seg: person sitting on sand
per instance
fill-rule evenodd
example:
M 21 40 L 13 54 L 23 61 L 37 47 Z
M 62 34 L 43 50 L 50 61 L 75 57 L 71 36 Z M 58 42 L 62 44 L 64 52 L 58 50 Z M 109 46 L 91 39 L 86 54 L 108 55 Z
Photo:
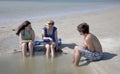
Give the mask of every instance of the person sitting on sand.
M 22 52 L 23 56 L 27 56 L 27 51 L 29 51 L 30 56 L 33 56 L 33 52 L 34 42 L 35 35 L 34 31 L 31 26 L 31 23 L 28 21 L 24 21 L 18 28 L 18 29 L 16 33 L 17 36 L 18 34 L 20 41 L 19 40 L 20 44 L 21 49 L 22 47 Z
M 86 23 L 82 23 L 77 26 L 77 30 L 79 31 L 80 35 L 82 35 L 84 38 L 83 45 L 85 46 L 76 46 L 74 47 L 73 58 L 73 63 L 76 67 L 77 65 L 78 67 L 79 63 L 81 56 L 83 56 L 89 60 L 92 61 L 96 61 L 101 59 L 103 54 L 102 51 L 102 47 L 97 37 L 91 33 L 89 31 L 89 25 Z
M 45 46 L 46 50 L 46 56 L 49 57 L 50 56 L 50 52 L 51 52 L 51 56 L 54 57 L 55 55 L 55 50 L 58 49 L 58 42 L 57 29 L 54 25 L 54 21 L 53 20 L 49 20 L 51 21 L 48 21 L 46 25 L 42 30 L 42 40 L 43 38 L 44 42 L 46 42 Z

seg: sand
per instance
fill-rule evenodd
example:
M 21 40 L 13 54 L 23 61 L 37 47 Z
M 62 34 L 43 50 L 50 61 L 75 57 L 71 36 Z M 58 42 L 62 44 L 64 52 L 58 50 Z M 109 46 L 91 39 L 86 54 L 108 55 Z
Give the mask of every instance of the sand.
M 63 53 L 58 53 L 58 54 L 55 59 L 46 59 L 44 55 L 44 52 L 37 52 L 35 56 L 31 58 L 29 57 L 25 58 L 21 56 L 21 54 L 18 42 L 18 38 L 13 30 L 17 28 L 17 26 L 21 24 L 24 21 L 22 20 L 18 22 L 1 23 L 0 26 L 0 35 L 1 33 L 0 40 L 0 74 L 46 74 L 92 74 L 119 74 L 120 66 L 120 62 L 119 64 L 120 58 L 120 34 L 119 32 L 120 24 L 119 20 L 120 16 L 120 7 L 116 7 L 114 8 L 102 11 L 89 13 L 83 14 L 75 14 L 67 16 L 56 17 L 50 18 L 30 20 L 32 22 L 32 26 L 35 31 L 36 36 L 36 40 L 41 40 L 41 30 L 44 26 L 47 21 L 47 20 L 51 19 L 55 21 L 55 25 L 58 29 L 58 34 L 59 38 L 62 38 L 62 46 L 60 47 L 63 51 Z M 90 25 L 90 32 L 96 35 L 99 39 L 101 43 L 103 48 L 104 54 L 103 60 L 95 62 L 91 62 L 89 63 L 84 60 L 84 57 L 80 62 L 80 66 L 78 67 L 74 67 L 72 64 L 72 57 L 73 49 L 75 45 L 81 45 L 82 43 L 83 37 L 79 35 L 79 34 L 76 29 L 76 26 L 84 21 Z

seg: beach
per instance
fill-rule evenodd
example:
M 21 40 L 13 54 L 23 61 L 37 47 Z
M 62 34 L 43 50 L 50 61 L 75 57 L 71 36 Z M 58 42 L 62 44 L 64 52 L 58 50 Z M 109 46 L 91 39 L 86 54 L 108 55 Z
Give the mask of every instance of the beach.
M 120 35 L 119 31 L 120 25 L 119 19 L 120 17 L 120 6 L 116 6 L 111 8 L 99 11 L 96 11 L 82 14 L 80 13 L 76 13 L 68 15 L 52 17 L 42 18 L 29 19 L 29 21 L 31 21 L 33 29 L 34 29 L 36 37 L 35 40 L 41 40 L 41 31 L 47 21 L 51 19 L 55 21 L 55 25 L 58 29 L 58 37 L 61 38 L 62 38 L 62 45 L 59 47 L 61 48 L 63 52 L 58 54 L 54 59 L 46 59 L 46 58 L 43 51 L 36 52 L 34 57 L 22 57 L 21 55 L 21 51 L 19 46 L 19 42 L 18 36 L 15 35 L 15 31 L 18 26 L 22 23 L 24 19 L 18 21 L 10 22 L 1 22 L 0 25 L 0 70 L 0 74 L 114 74 L 119 74 L 120 65 L 119 61 L 120 61 Z M 101 61 L 91 62 L 90 63 L 85 60 L 82 58 L 79 65 L 81 66 L 77 67 L 74 67 L 72 64 L 72 60 L 73 50 L 74 46 L 78 45 L 82 45 L 82 43 L 83 37 L 81 36 L 80 35 L 76 28 L 78 24 L 83 23 L 81 22 L 85 22 L 89 24 L 90 26 L 90 32 L 96 35 L 100 41 L 101 42 L 104 53 L 104 56 L 102 60 Z

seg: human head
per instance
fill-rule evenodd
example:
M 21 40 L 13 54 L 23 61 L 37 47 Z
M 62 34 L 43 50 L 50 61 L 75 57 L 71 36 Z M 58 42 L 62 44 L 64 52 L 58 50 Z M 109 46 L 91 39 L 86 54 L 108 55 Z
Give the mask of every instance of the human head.
M 78 25 L 77 28 L 77 29 L 80 33 L 87 34 L 89 33 L 89 25 L 86 23 L 82 23 Z
M 27 21 L 25 21 L 19 26 L 17 31 L 16 34 L 17 35 L 19 35 L 20 31 L 24 29 L 26 29 L 24 28 L 31 24 L 30 22 L 26 20 Z
M 50 20 L 46 23 L 49 25 L 54 25 L 54 21 L 52 20 Z
M 31 24 L 30 22 L 26 20 L 27 21 L 25 21 L 20 25 L 23 25 L 23 29 L 24 28 Z
M 31 30 L 32 28 L 31 27 L 31 23 L 29 21 L 29 24 L 26 24 L 25 27 L 26 30 Z

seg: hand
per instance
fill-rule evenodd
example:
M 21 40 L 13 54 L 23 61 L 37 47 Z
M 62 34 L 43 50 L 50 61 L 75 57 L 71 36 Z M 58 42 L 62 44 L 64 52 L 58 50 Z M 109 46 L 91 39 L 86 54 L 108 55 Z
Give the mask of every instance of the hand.
M 52 38 L 49 37 L 49 39 L 52 43 L 53 42 Z

